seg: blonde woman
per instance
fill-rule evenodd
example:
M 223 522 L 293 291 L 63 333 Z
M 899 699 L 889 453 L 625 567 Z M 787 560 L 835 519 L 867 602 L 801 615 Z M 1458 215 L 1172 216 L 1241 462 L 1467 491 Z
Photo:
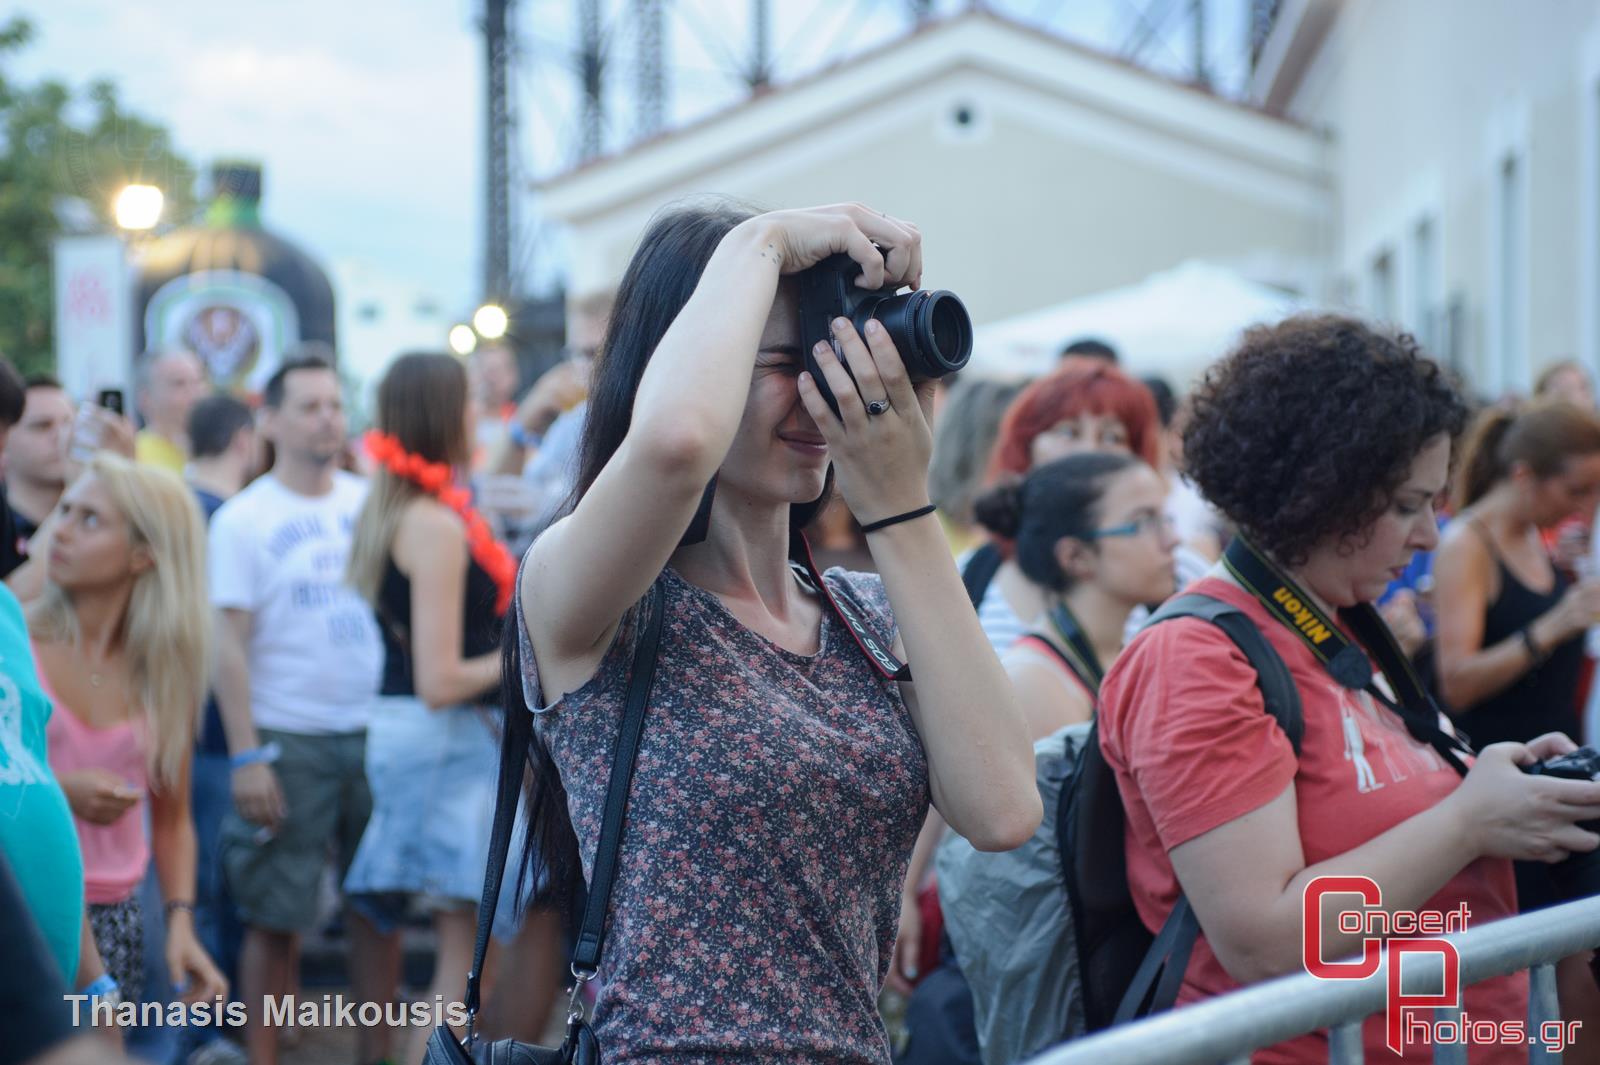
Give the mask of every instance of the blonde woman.
M 165 958 L 178 990 L 193 1002 L 226 994 L 227 983 L 199 942 L 192 924 L 197 855 L 188 786 L 196 716 L 207 682 L 208 616 L 204 580 L 204 532 L 191 494 L 174 475 L 102 452 L 61 497 L 46 549 L 44 592 L 28 609 L 29 630 L 42 685 L 55 707 L 47 726 L 49 759 L 73 811 L 84 860 L 87 901 L 94 942 L 124 1000 L 135 1001 L 140 995 L 143 919 L 136 890 L 153 856 L 166 906 Z

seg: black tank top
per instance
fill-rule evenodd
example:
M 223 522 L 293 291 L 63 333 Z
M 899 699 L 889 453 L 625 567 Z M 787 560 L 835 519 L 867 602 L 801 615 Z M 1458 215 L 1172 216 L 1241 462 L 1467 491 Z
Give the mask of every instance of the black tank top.
M 385 650 L 381 695 L 415 695 L 411 652 L 411 591 L 409 579 L 402 574 L 391 557 L 387 560 L 379 592 L 376 615 Z M 501 619 L 494 613 L 498 590 L 493 578 L 470 556 L 462 607 L 462 656 L 469 658 L 495 651 L 500 645 Z M 485 692 L 479 702 L 494 702 L 497 693 L 492 689 Z
M 1547 658 L 1503 690 L 1465 712 L 1453 714 L 1476 748 L 1503 741 L 1526 742 L 1547 732 L 1560 731 L 1575 739 L 1580 731 L 1576 707 L 1576 696 L 1584 652 L 1582 634 L 1551 648 Z M 1514 636 L 1560 601 L 1571 582 L 1556 568 L 1552 590 L 1540 594 L 1521 583 L 1505 563 L 1488 532 L 1470 521 L 1475 533 L 1486 543 L 1500 571 L 1500 593 L 1486 610 L 1482 646 L 1488 648 Z

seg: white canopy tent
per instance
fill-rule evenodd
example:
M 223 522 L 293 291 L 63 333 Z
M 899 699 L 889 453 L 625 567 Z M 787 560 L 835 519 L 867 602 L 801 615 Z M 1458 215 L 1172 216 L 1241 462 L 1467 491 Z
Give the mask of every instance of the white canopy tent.
M 1186 390 L 1208 365 L 1229 351 L 1247 326 L 1278 321 L 1310 306 L 1305 300 L 1251 281 L 1221 266 L 1193 260 L 1129 286 L 1113 289 L 975 328 L 973 371 L 982 376 L 1032 376 L 1052 369 L 1063 345 L 1086 336 L 1105 340 L 1118 350 L 1122 367 L 1134 375 L 1162 375 L 1179 390 Z

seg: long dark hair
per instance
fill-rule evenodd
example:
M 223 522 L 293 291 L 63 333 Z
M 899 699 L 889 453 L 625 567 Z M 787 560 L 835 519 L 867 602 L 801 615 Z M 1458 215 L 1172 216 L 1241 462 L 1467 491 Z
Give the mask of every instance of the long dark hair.
M 717 199 L 670 207 L 657 214 L 647 227 L 622 278 L 594 368 L 579 451 L 578 473 L 573 491 L 561 513 L 570 513 L 620 446 L 629 428 L 639 383 L 658 344 L 693 293 L 714 251 L 733 228 L 759 213 L 755 208 L 729 200 Z M 523 663 L 517 625 L 507 624 L 502 639 L 502 685 L 506 719 L 502 748 L 502 770 L 516 772 L 526 763 L 532 764 L 532 781 L 517 898 L 522 898 L 523 879 L 532 876 L 545 902 L 569 911 L 581 880 L 576 839 L 567 805 L 567 791 L 546 745 L 537 734 L 523 696 Z M 801 527 L 812 518 L 829 492 L 825 489 L 821 500 L 793 507 L 791 525 Z
M 403 448 L 429 462 L 463 466 L 471 459 L 465 416 L 467 385 L 465 370 L 454 356 L 436 353 L 407 353 L 395 359 L 378 386 L 376 428 L 397 438 Z M 404 508 L 424 492 L 419 486 L 380 467 L 372 474 L 371 486 L 357 520 L 347 570 L 347 580 L 371 603 L 375 604 Z

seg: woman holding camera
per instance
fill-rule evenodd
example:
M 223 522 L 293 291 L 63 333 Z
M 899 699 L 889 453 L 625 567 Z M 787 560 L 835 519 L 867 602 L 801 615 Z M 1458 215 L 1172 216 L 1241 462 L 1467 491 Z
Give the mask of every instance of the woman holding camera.
M 631 792 L 594 1026 L 608 1062 L 732 1054 L 886 1063 L 890 1048 L 875 1006 L 893 945 L 901 879 L 929 801 L 981 848 L 1008 849 L 1029 837 L 1041 818 L 1027 729 L 969 605 L 927 496 L 929 383 L 914 384 L 883 327 L 832 320 L 843 363 L 823 341 L 813 351 L 840 408 L 833 414 L 804 365 L 795 292 L 785 278 L 841 251 L 855 263 L 850 280 L 866 289 L 919 281 L 923 259 L 917 228 L 857 205 L 754 215 L 725 205 L 678 208 L 652 222 L 624 276 L 596 372 L 574 506 L 529 548 L 520 582 L 517 656 L 528 713 L 509 712 L 507 743 L 531 743 L 538 764 L 532 831 L 544 830 L 541 854 L 562 886 L 574 828 L 585 868 L 593 861 L 609 765 L 643 604 L 665 604 L 659 662 Z M 883 575 L 828 571 L 822 594 L 791 565 L 791 534 L 826 494 L 830 463 Z M 829 602 L 845 596 L 909 665 L 916 683 L 890 680 L 869 661 Z M 682 543 L 713 476 L 716 482 L 703 541 Z
M 1202 927 L 1177 1000 L 1182 1004 L 1303 968 L 1302 943 L 1309 937 L 1328 959 L 1360 953 L 1361 938 L 1340 931 L 1336 906 L 1324 906 L 1320 931 L 1301 933 L 1306 887 L 1321 875 L 1366 876 L 1378 885 L 1384 910 L 1449 911 L 1465 903 L 1475 925 L 1517 912 L 1511 859 L 1553 862 L 1600 843 L 1577 823 L 1600 817 L 1600 784 L 1525 775 L 1521 767 L 1574 748 L 1560 733 L 1486 747 L 1474 757 L 1459 751 L 1370 606 L 1413 556 L 1438 542 L 1433 503 L 1446 486 L 1452 437 L 1464 422 L 1465 407 L 1439 370 L 1409 342 L 1339 317 L 1307 317 L 1253 330 L 1201 385 L 1185 441 L 1192 479 L 1242 533 L 1224 555 L 1225 572 L 1189 588 L 1234 605 L 1259 627 L 1286 666 L 1301 698 L 1304 730 L 1299 754 L 1264 706 L 1254 671 L 1221 629 L 1196 618 L 1177 619 L 1142 631 L 1110 670 L 1100 691 L 1100 740 L 1127 807 L 1129 885 L 1145 926 L 1159 929 L 1182 891 Z M 1525 1020 L 1527 981 L 1520 973 L 1467 987 L 1464 1007 L 1475 1019 Z M 1327 1037 L 1312 1034 L 1257 1053 L 1256 1063 L 1326 1061 Z M 1378 1014 L 1363 1029 L 1368 1060 L 1384 1057 L 1384 1020 Z M 1407 1045 L 1404 1061 L 1431 1061 L 1428 1046 Z

